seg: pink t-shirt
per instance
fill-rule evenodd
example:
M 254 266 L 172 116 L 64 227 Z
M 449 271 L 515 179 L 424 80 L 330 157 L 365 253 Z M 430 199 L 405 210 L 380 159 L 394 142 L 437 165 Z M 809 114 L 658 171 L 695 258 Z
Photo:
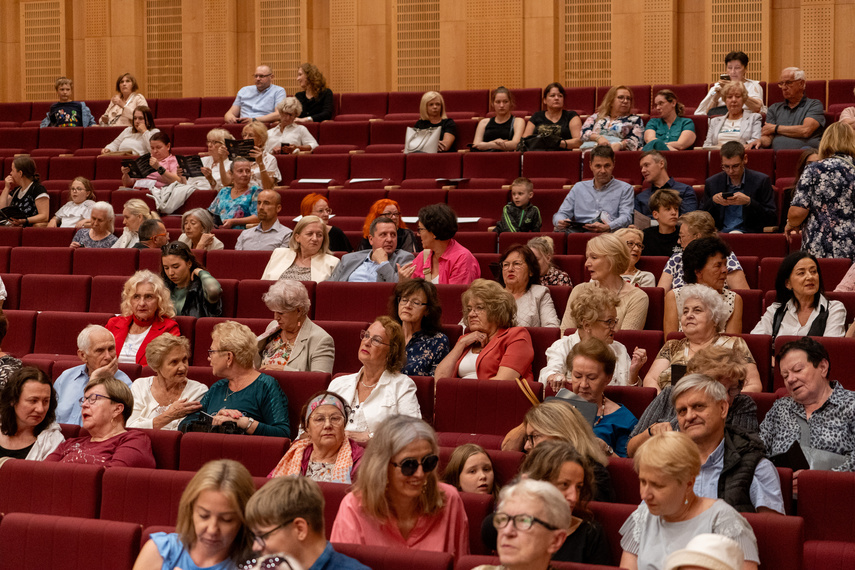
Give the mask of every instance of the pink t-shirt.
M 341 503 L 333 527 L 330 540 L 336 542 L 393 547 L 399 547 L 428 551 L 447 552 L 456 557 L 469 554 L 469 524 L 459 492 L 452 486 L 444 483 L 438 483 L 446 498 L 446 505 L 436 515 L 420 517 L 406 540 L 401 534 L 394 516 L 383 523 L 363 513 L 360 499 L 351 492 L 347 494 Z
M 70 463 L 101 465 L 105 467 L 133 467 L 156 468 L 156 463 L 152 451 L 150 439 L 144 432 L 132 429 L 100 442 L 92 442 L 89 436 L 80 437 L 67 440 L 60 444 L 44 461 Z
M 447 249 L 439 258 L 438 271 L 440 284 L 463 284 L 468 285 L 481 276 L 480 266 L 470 251 L 452 239 L 449 243 Z M 433 252 L 426 249 L 422 252 L 417 253 L 414 262 L 414 277 L 425 278 L 424 270 L 431 267 Z

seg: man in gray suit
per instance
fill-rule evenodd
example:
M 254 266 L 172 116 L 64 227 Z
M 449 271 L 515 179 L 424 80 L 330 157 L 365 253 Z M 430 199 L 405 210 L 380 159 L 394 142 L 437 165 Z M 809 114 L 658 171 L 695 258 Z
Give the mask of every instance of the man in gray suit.
M 397 226 L 392 219 L 384 217 L 378 217 L 372 223 L 370 227 L 369 243 L 372 249 L 345 254 L 329 279 L 331 281 L 368 282 L 398 282 L 398 267 L 414 260 L 413 254 L 400 250 L 396 250 L 397 240 Z

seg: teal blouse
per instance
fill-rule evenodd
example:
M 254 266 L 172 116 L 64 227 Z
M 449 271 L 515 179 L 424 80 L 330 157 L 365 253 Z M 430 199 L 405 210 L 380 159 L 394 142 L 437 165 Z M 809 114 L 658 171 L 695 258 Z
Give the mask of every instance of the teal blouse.
M 695 133 L 694 123 L 691 119 L 684 117 L 677 117 L 669 129 L 667 125 L 662 119 L 657 117 L 649 120 L 645 130 L 654 130 L 657 139 L 665 143 L 672 142 L 676 142 L 679 138 L 683 131 L 688 130 Z

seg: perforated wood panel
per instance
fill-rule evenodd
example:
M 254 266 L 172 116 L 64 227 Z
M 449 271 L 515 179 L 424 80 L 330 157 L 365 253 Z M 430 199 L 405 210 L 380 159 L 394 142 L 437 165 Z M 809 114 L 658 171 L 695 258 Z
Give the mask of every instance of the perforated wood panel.
M 467 88 L 471 89 L 502 85 L 511 88 L 523 88 L 523 3 L 516 0 L 469 0 L 466 4 L 467 34 L 467 54 Z M 497 41 L 501 42 L 501 50 L 497 50 Z
M 676 0 L 644 0 L 643 7 L 643 74 L 642 84 L 672 83 L 675 79 L 675 68 L 677 64 L 674 54 L 674 48 L 677 43 L 678 33 L 676 23 Z
M 182 21 L 182 0 L 148 0 L 145 4 L 145 36 L 146 54 L 147 98 L 164 97 L 181 97 L 183 93 Z
M 204 65 L 206 72 L 204 76 L 204 92 L 206 96 L 226 96 L 231 95 L 228 84 L 223 78 L 221 71 L 228 58 L 227 52 L 229 44 L 223 40 L 229 32 L 228 9 L 228 0 L 204 0 Z
M 612 0 L 560 0 L 562 66 L 562 80 L 565 86 L 606 86 L 611 84 L 612 38 Z
M 306 11 L 305 0 L 257 0 L 256 20 L 257 40 L 257 50 L 259 62 L 269 65 L 276 75 L 276 84 L 284 86 L 288 94 L 293 94 L 298 90 L 296 82 L 296 70 L 302 62 L 306 54 L 304 46 L 306 42 L 304 15 Z
M 801 13 L 801 68 L 805 70 L 809 79 L 828 78 L 833 77 L 834 52 L 834 0 L 802 0 Z
M 763 60 L 764 45 L 768 45 L 768 40 L 763 36 L 768 33 L 768 22 L 764 25 L 763 14 L 768 11 L 768 5 L 771 0 L 708 0 L 708 19 L 711 24 L 709 32 L 709 44 L 711 48 L 708 76 L 710 82 L 717 82 L 724 68 L 724 56 L 733 50 L 745 52 L 749 57 L 750 64 L 746 75 L 748 79 L 759 80 L 764 77 Z
M 395 73 L 395 89 L 399 91 L 417 91 L 438 90 L 440 80 L 440 27 L 439 23 L 440 13 L 440 0 L 394 0 L 394 30 L 395 36 L 393 54 Z
M 337 90 L 343 92 L 352 92 L 357 90 L 357 28 L 356 24 L 357 16 L 357 0 L 332 0 L 330 4 L 330 68 L 331 76 L 335 78 Z
M 21 57 L 21 70 L 27 71 L 16 75 L 23 80 L 23 100 L 28 101 L 56 100 L 55 82 L 58 77 L 65 75 L 66 64 L 65 41 L 65 9 L 64 2 L 57 0 L 49 1 L 24 1 L 20 3 Z
M 86 77 L 86 98 L 109 98 L 113 95 L 110 85 L 114 83 L 108 75 L 110 69 L 109 28 L 108 24 L 109 0 L 86 0 L 85 7 L 85 30 L 84 47 L 86 55 L 85 73 Z M 82 98 L 83 94 L 79 92 L 78 97 Z

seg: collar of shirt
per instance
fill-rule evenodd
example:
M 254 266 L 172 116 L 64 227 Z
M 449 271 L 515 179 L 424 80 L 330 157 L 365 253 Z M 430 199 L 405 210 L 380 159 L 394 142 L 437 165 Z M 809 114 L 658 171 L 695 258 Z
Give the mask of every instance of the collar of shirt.
M 708 457 L 706 461 L 703 465 L 703 467 L 712 466 L 720 464 L 723 462 L 724 452 L 724 439 L 723 437 L 719 444 L 716 448 Z
M 607 190 L 612 184 L 616 180 L 613 176 L 608 182 L 599 188 L 596 187 L 596 183 L 594 179 L 591 180 L 593 190 L 597 192 L 602 192 Z
M 669 179 L 661 186 L 656 186 L 655 184 L 651 184 L 651 191 L 654 192 L 661 189 L 673 189 L 676 181 L 673 177 L 669 177 Z
M 261 233 L 269 233 L 273 232 L 280 231 L 283 226 L 277 218 L 268 230 L 264 230 L 261 223 L 257 224 L 253 229 L 254 230 Z
M 806 104 L 807 97 L 804 93 L 799 102 L 794 106 L 790 106 L 790 102 L 788 100 L 784 100 L 783 108 L 788 110 L 794 112 L 801 107 Z
M 745 181 L 747 169 L 743 173 L 742 178 L 739 185 L 734 185 L 730 176 L 726 174 L 727 188 L 729 189 L 740 190 L 743 186 Z
M 275 85 L 271 83 L 266 89 L 261 90 L 256 86 L 257 93 L 262 94 L 263 94 L 270 90 L 270 89 Z

